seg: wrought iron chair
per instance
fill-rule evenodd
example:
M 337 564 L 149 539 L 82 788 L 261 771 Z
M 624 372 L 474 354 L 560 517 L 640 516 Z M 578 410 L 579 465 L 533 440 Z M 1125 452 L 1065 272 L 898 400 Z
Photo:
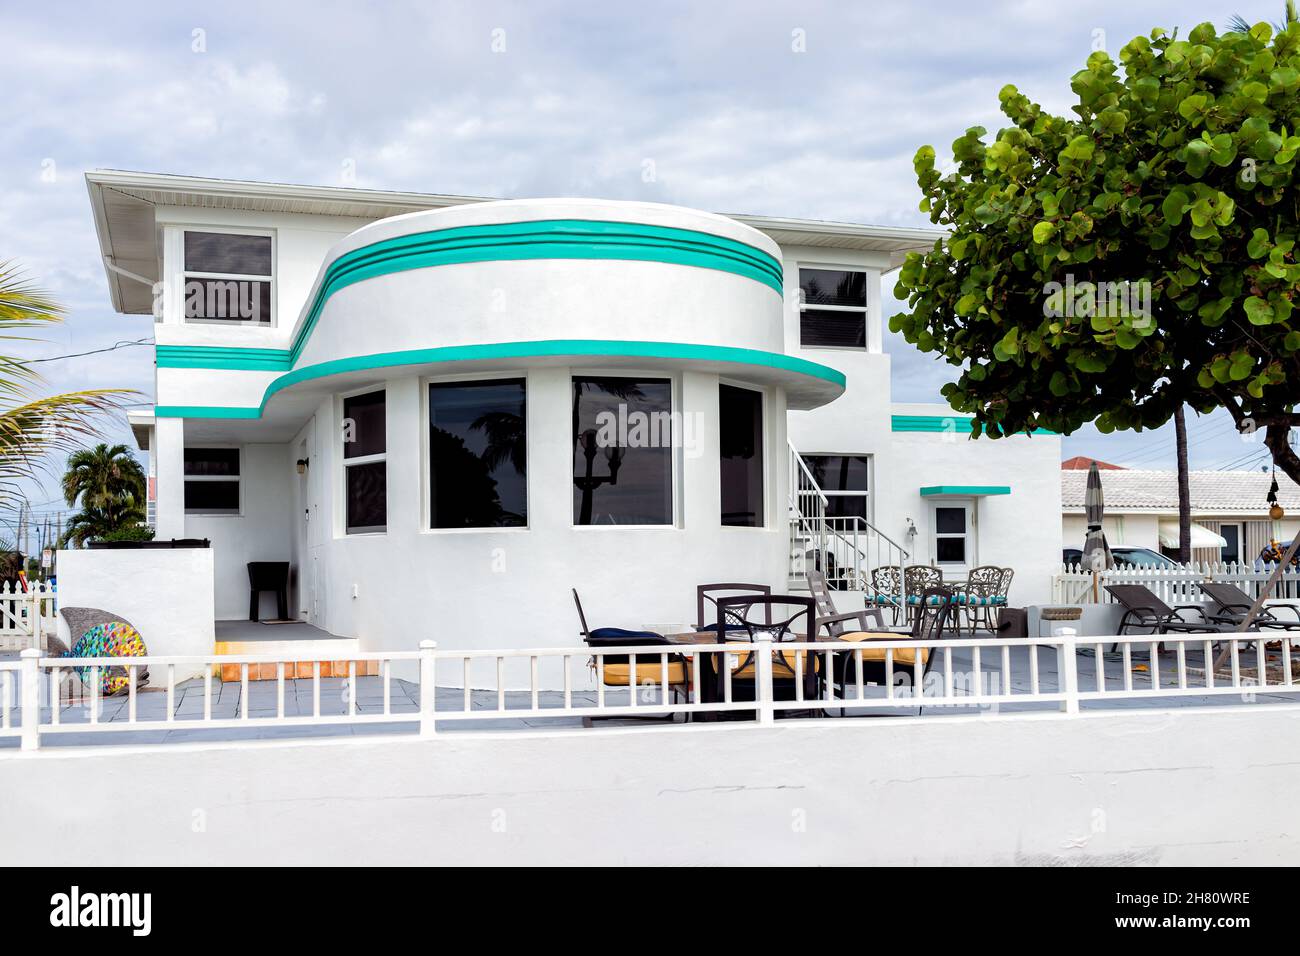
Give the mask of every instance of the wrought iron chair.
M 720 598 L 716 603 L 719 626 L 723 621 L 743 625 L 743 630 L 727 630 L 727 643 L 736 647 L 735 653 L 726 655 L 729 659 L 716 668 L 718 680 L 718 700 L 724 699 L 725 683 L 729 669 L 733 701 L 738 698 L 737 691 L 755 695 L 758 664 L 753 643 L 759 633 L 771 634 L 773 646 L 771 651 L 774 699 L 795 699 L 798 682 L 802 676 L 804 699 L 815 699 L 818 687 L 819 656 L 807 650 L 778 646 L 808 642 L 816 632 L 816 606 L 813 598 L 793 595 L 767 595 L 760 597 L 742 597 Z M 772 607 L 795 608 L 793 615 L 773 621 Z M 762 606 L 764 621 L 754 620 L 754 609 Z M 796 630 L 796 624 L 802 620 L 803 631 Z M 742 696 L 738 699 L 756 699 Z
M 981 566 L 972 569 L 969 573 L 965 587 L 955 597 L 960 610 L 965 612 L 970 633 L 973 638 L 977 625 L 981 624 L 990 631 L 997 631 L 995 612 L 1007 604 L 1006 591 L 1009 584 L 1010 570 L 995 566 Z
M 898 626 L 900 613 L 905 611 L 903 604 L 902 572 L 898 566 L 888 565 L 871 569 L 871 600 L 879 608 L 888 608 L 891 615 L 891 626 Z
M 721 627 L 723 632 L 744 631 L 744 625 L 735 620 L 731 620 L 722 625 L 717 619 L 716 610 L 717 601 L 723 597 L 734 597 L 743 594 L 752 594 L 758 597 L 769 597 L 772 589 L 766 585 L 742 583 L 718 583 L 697 585 L 697 620 L 694 628 L 697 632 L 710 631 L 717 633 Z M 706 608 L 709 604 L 715 608 L 715 621 L 711 623 L 706 620 Z M 766 618 L 770 623 L 770 607 L 765 607 Z M 742 611 L 740 617 L 745 616 Z
M 662 657 L 656 653 L 636 655 L 636 662 L 629 661 L 629 655 L 604 655 L 602 668 L 597 668 L 594 655 L 588 663 L 593 672 L 603 672 L 604 686 L 628 687 L 630 693 L 636 693 L 638 687 L 657 686 L 665 679 Z M 584 643 L 593 648 L 672 645 L 663 635 L 649 631 L 641 631 L 612 627 L 589 629 L 577 591 L 573 589 L 572 593 L 579 618 Z M 667 686 L 664 690 L 675 703 L 679 694 L 689 702 L 691 671 L 685 656 L 681 654 L 668 654 Z M 619 717 L 583 717 L 584 726 L 590 726 L 592 719 L 627 719 Z M 635 718 L 673 721 L 674 715 L 670 713 L 664 716 Z
M 905 601 L 908 622 L 915 616 L 916 609 L 920 606 L 923 592 L 930 588 L 943 586 L 943 570 L 927 565 L 911 565 L 904 569 L 904 580 L 906 596 Z

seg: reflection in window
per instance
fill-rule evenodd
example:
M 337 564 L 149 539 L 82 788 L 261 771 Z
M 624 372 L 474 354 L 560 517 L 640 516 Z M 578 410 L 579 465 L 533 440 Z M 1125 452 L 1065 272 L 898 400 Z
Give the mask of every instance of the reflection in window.
M 527 525 L 526 446 L 526 387 L 524 379 L 430 384 L 429 389 L 430 526 L 434 528 L 518 527 Z
M 671 385 L 668 379 L 637 379 L 618 377 L 574 377 L 573 382 L 573 512 L 576 525 L 652 525 L 673 523 Z
M 234 448 L 186 447 L 183 452 L 184 494 L 184 511 L 190 514 L 238 514 L 240 509 L 240 449 Z
M 386 531 L 386 394 L 380 391 L 344 398 L 342 430 L 345 488 L 345 529 L 348 534 Z
M 719 396 L 720 471 L 721 475 L 721 523 L 726 526 L 761 527 L 764 522 L 762 393 L 749 389 L 720 385 Z
M 839 518 L 859 517 L 865 519 L 870 519 L 868 479 L 870 467 L 870 456 L 860 455 L 805 455 L 804 459 L 814 479 L 827 497 L 826 513 L 828 517 Z
M 867 310 L 866 273 L 861 271 L 802 268 L 799 270 L 801 291 L 800 338 L 802 347 L 866 348 L 866 318 Z

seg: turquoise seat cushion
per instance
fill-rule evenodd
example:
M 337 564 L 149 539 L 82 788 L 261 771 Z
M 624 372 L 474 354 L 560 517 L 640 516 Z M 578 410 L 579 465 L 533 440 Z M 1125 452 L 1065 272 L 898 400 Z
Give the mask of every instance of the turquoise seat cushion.
M 907 597 L 907 604 L 913 606 L 918 606 L 921 602 L 921 595 L 909 594 Z M 937 606 L 944 603 L 944 599 L 938 596 L 932 596 L 927 599 L 928 606 Z

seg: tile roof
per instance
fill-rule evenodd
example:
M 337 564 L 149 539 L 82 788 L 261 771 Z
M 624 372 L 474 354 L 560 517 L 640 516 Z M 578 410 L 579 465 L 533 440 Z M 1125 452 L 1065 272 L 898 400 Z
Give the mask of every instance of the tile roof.
M 1089 458 L 1085 456 L 1076 456 L 1062 461 L 1061 466 L 1062 470 L 1088 470 L 1093 463 L 1095 462 L 1100 470 L 1124 470 L 1124 466 L 1116 465 L 1103 461 Z
M 1272 478 L 1268 471 L 1192 471 L 1189 477 L 1192 511 L 1204 514 L 1239 514 L 1263 517 L 1267 508 L 1266 497 Z M 1105 471 L 1102 475 L 1102 488 L 1107 511 L 1147 512 L 1152 513 L 1178 510 L 1177 472 L 1169 471 L 1123 469 Z M 1087 471 L 1064 469 L 1061 473 L 1062 505 L 1064 510 L 1081 510 L 1083 506 Z M 1290 513 L 1300 513 L 1300 487 L 1279 472 L 1279 504 Z

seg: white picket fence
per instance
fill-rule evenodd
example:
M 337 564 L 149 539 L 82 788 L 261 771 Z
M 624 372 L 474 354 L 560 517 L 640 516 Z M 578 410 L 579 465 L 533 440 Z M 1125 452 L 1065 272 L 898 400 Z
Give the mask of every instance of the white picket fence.
M 44 648 L 46 636 L 57 632 L 54 586 L 46 582 L 31 583 L 26 591 L 16 582 L 2 582 L 0 586 L 0 650 L 21 650 L 29 647 Z
M 1065 565 L 1052 579 L 1052 600 L 1054 604 L 1103 603 L 1114 603 L 1104 586 L 1108 584 L 1139 584 L 1147 586 L 1169 605 L 1204 601 L 1199 586 L 1201 582 L 1226 583 L 1238 586 L 1255 599 L 1274 571 L 1273 564 L 1257 568 L 1248 564 L 1192 563 L 1174 568 L 1118 568 L 1095 574 L 1076 565 Z M 1300 599 L 1300 569 L 1291 568 L 1284 572 L 1272 592 L 1273 599 Z

